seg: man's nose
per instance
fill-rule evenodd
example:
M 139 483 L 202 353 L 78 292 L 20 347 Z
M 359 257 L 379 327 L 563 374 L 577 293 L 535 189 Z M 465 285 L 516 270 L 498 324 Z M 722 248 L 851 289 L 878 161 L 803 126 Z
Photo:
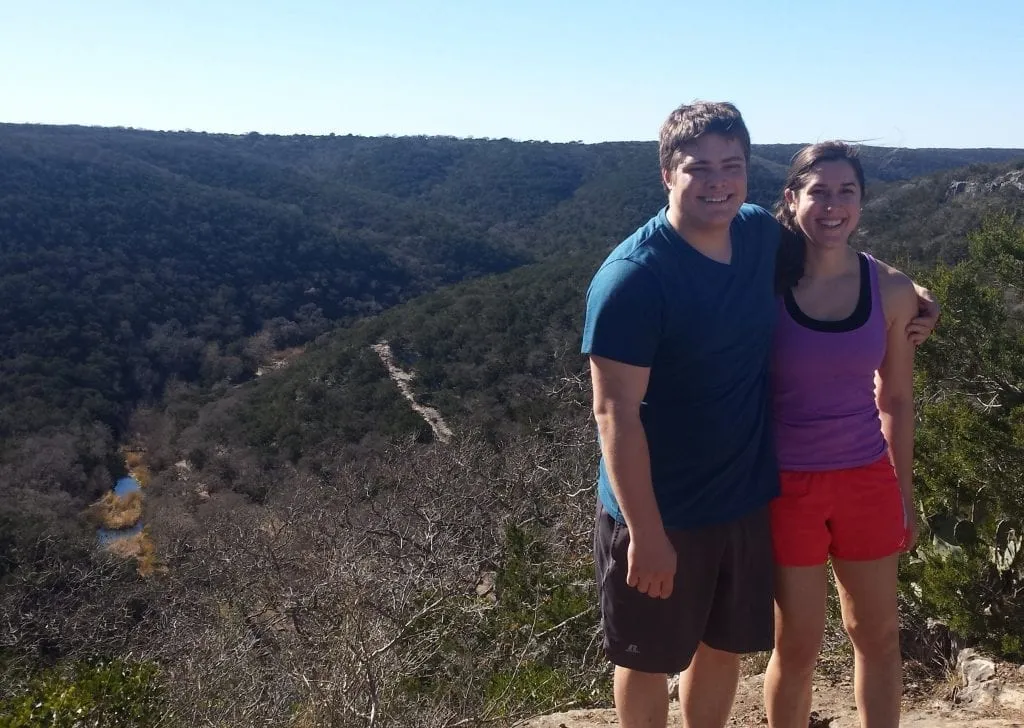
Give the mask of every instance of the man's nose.
M 722 170 L 712 170 L 708 172 L 707 183 L 708 185 L 714 187 L 720 186 L 726 180 L 726 176 Z

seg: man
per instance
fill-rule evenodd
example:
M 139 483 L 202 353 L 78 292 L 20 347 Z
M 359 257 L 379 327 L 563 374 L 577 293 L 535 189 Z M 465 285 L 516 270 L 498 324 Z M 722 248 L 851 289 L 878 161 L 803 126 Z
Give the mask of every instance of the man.
M 774 265 L 781 231 L 767 211 L 745 203 L 751 139 L 740 114 L 732 104 L 700 102 L 673 110 L 660 131 L 659 158 L 669 205 L 609 254 L 589 288 L 582 351 L 590 357 L 595 410 L 602 450 L 595 552 L 607 656 L 615 665 L 615 704 L 622 727 L 667 725 L 666 673 L 682 671 L 679 690 L 684 728 L 716 728 L 726 724 L 738 681 L 740 655 L 773 648 L 772 554 L 767 503 L 779 492 L 768 406 L 768 364 L 774 317 Z M 929 333 L 938 312 L 932 303 L 928 316 L 915 322 Z

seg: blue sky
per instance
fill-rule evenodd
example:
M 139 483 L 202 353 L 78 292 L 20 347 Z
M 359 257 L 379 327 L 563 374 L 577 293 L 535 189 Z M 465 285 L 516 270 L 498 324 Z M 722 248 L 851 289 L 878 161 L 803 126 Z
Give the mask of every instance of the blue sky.
M 0 121 L 272 133 L 440 134 L 588 142 L 655 138 L 661 121 L 675 105 L 698 98 L 735 101 L 745 115 L 755 142 L 804 142 L 836 137 L 892 146 L 1024 147 L 1024 0 L 862 0 L 844 3 L 791 3 L 781 0 L 684 1 L 476 0 L 293 0 L 289 2 L 192 0 L 161 3 L 133 0 L 0 0 Z

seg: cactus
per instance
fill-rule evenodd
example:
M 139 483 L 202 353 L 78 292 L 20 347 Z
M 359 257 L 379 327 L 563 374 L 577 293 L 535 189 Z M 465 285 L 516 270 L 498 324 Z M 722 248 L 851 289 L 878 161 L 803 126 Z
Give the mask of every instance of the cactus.
M 1021 556 L 1024 544 L 1024 536 L 1018 524 L 1007 520 L 1002 520 L 997 526 L 993 546 L 991 547 L 992 561 L 1000 573 L 1015 571 L 1024 578 L 1024 557 Z
M 979 545 L 983 540 L 979 534 L 978 519 L 960 519 L 944 514 L 937 514 L 928 518 L 927 522 L 932 535 L 932 543 L 938 552 L 944 556 L 960 551 L 964 548 Z M 1024 533 L 1017 522 L 1003 519 L 997 524 L 992 542 L 988 546 L 990 561 L 1000 574 L 1015 572 L 1020 578 L 1024 578 Z

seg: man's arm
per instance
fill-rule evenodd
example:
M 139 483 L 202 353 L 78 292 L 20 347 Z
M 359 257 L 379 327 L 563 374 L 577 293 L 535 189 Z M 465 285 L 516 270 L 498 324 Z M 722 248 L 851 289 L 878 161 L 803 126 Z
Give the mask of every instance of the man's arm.
M 592 355 L 590 359 L 595 418 L 597 422 L 605 465 L 614 494 L 625 519 L 630 536 L 627 584 L 652 597 L 666 598 L 671 595 L 676 567 L 676 553 L 666 534 L 653 490 L 648 446 L 640 414 L 640 407 L 648 385 L 650 369 Z
M 931 335 L 937 325 L 940 315 L 940 307 L 932 293 L 915 282 L 913 288 L 916 294 L 916 314 L 905 328 L 906 335 L 912 345 L 919 346 Z

